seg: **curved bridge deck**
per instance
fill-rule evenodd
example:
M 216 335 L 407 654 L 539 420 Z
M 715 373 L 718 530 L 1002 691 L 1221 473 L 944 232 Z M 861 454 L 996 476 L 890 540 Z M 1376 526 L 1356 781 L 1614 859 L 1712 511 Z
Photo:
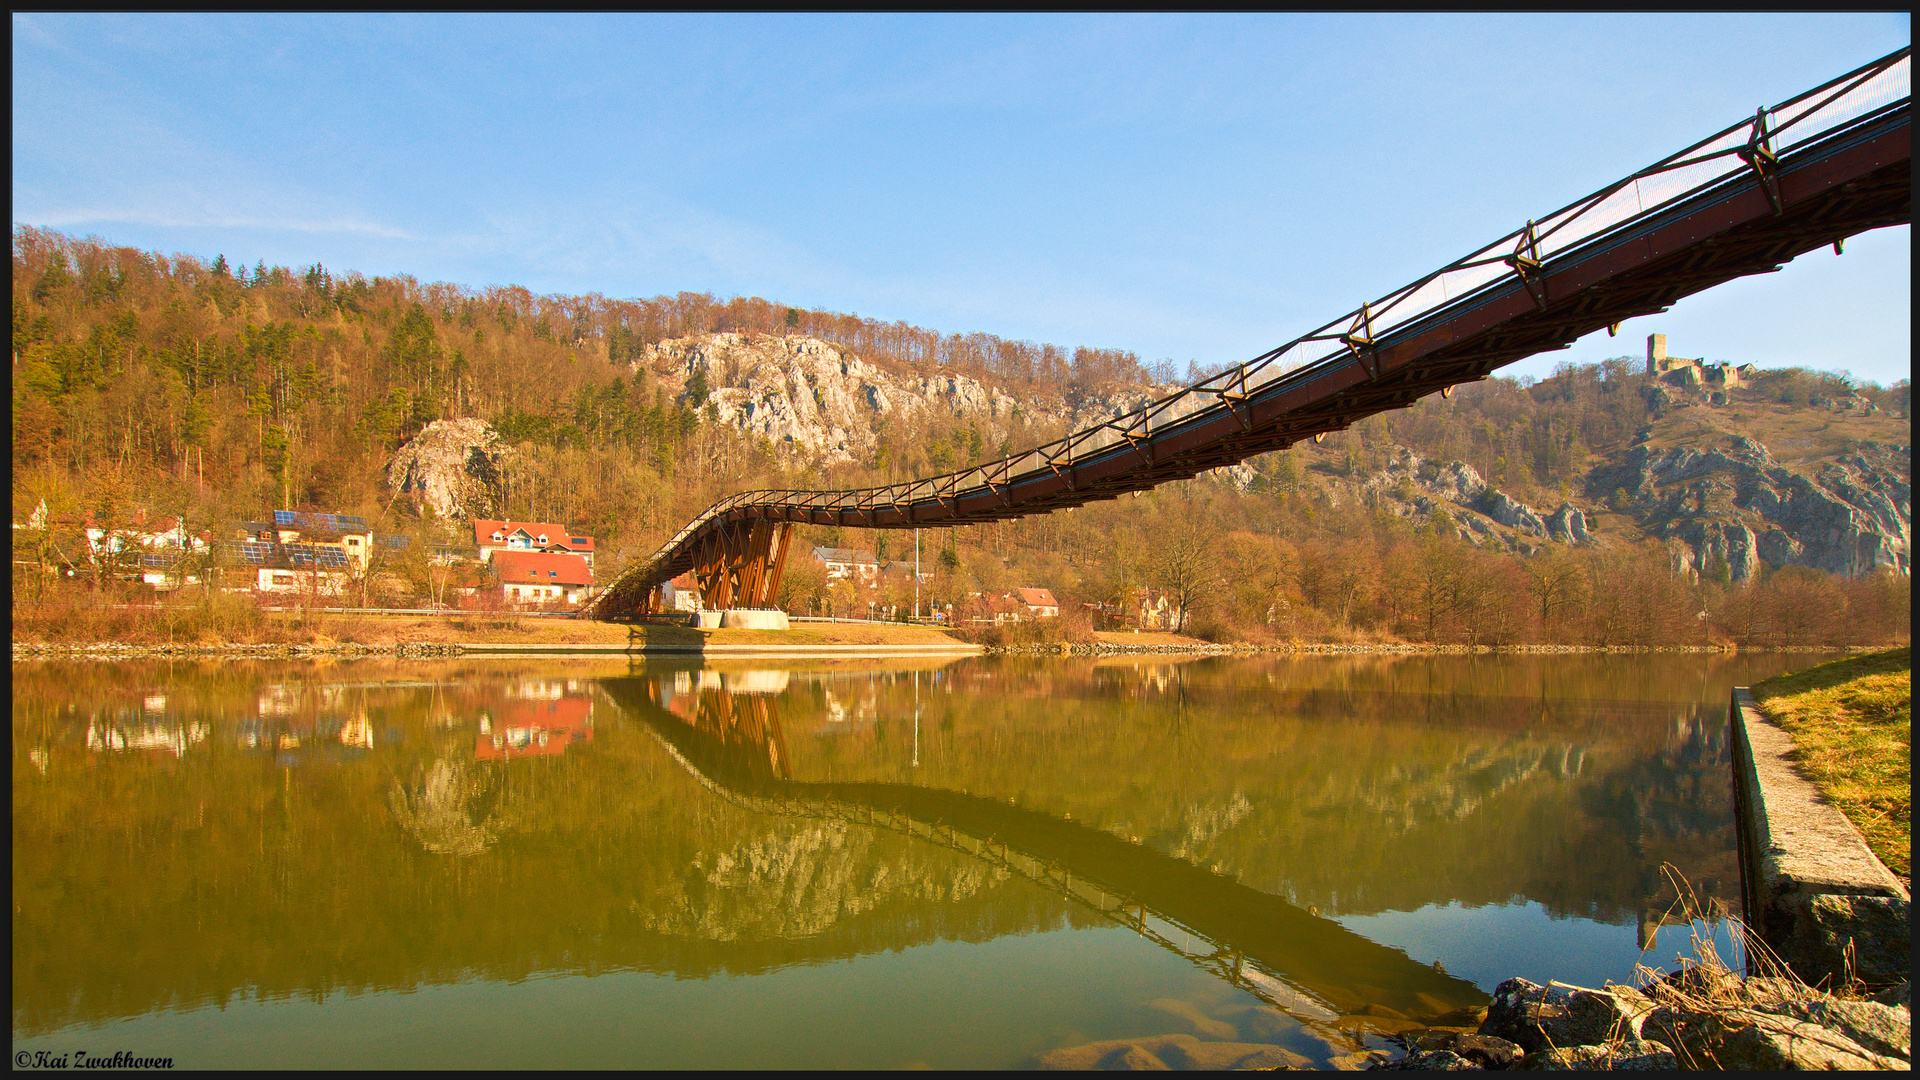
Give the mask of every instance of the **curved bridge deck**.
M 1483 377 L 1496 368 L 1636 317 L 1664 311 L 1680 298 L 1741 276 L 1777 271 L 1788 260 L 1863 231 L 1910 222 L 1910 47 L 1740 122 L 1296 340 L 1125 415 L 1012 457 L 912 483 L 852 491 L 756 491 L 737 494 L 705 510 L 649 559 L 627 568 L 587 609 L 602 618 L 645 613 L 659 584 L 694 569 L 712 606 L 769 604 L 776 591 L 792 522 L 888 529 L 953 526 L 1000 520 L 1116 498 L 1345 428 L 1362 418 Z

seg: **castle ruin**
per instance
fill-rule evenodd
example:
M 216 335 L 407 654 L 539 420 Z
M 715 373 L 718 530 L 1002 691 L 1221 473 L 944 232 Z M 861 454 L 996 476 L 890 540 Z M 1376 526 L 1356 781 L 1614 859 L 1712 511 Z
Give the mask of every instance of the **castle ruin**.
M 1709 363 L 1701 359 L 1668 356 L 1665 335 L 1656 333 L 1648 336 L 1646 374 L 1661 381 L 1689 389 L 1715 389 L 1724 390 L 1739 387 L 1756 373 L 1753 363 L 1735 366 L 1725 362 Z

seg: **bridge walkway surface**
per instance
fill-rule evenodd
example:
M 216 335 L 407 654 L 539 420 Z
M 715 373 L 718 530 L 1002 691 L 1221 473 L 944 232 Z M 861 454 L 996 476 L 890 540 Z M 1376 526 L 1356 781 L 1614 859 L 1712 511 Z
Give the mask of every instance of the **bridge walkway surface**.
M 706 509 L 649 558 L 627 567 L 585 610 L 596 618 L 617 618 L 649 611 L 659 584 L 691 569 L 705 593 L 750 605 L 769 603 L 777 587 L 793 522 L 886 529 L 954 526 L 994 521 L 1113 499 L 1346 428 L 1360 419 L 1484 377 L 1499 367 L 1637 317 L 1665 311 L 1681 298 L 1741 276 L 1774 272 L 1798 254 L 1841 243 L 1864 230 L 1910 223 L 1910 47 L 1755 114 L 1294 340 L 1133 411 L 1036 448 L 945 475 L 892 486 L 844 491 L 757 491 L 738 493 Z

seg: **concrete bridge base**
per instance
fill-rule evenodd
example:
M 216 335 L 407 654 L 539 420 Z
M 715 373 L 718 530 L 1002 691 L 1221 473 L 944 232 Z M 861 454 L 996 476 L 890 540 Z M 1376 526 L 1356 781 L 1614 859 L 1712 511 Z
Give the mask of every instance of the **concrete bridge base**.
M 692 613 L 690 625 L 696 628 L 711 629 L 723 628 L 771 630 L 787 630 L 791 628 L 789 617 L 785 611 L 776 609 L 728 609 L 724 610 L 705 610 Z
M 726 628 L 772 630 L 790 630 L 789 616 L 785 611 L 777 609 L 733 609 L 720 612 L 719 627 Z
M 1791 763 L 1792 737 L 1764 717 L 1747 688 L 1734 688 L 1730 711 L 1735 795 L 1745 921 L 1753 933 L 1807 984 L 1837 987 L 1852 976 L 1875 988 L 1895 985 L 1910 977 L 1909 891 L 1869 849 L 1857 830 Z

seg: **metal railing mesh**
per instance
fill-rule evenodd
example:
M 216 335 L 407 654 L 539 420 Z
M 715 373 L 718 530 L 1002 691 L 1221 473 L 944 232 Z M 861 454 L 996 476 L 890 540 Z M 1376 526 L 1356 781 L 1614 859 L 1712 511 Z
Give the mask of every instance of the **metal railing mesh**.
M 1233 398 L 1263 390 L 1289 376 L 1310 380 L 1318 368 L 1350 357 L 1349 334 L 1373 339 L 1514 279 L 1516 255 L 1544 263 L 1628 228 L 1730 178 L 1754 172 L 1754 150 L 1773 156 L 1856 125 L 1911 102 L 1909 47 L 1742 120 L 1650 166 L 1504 236 L 1481 249 L 1287 343 L 1119 417 L 1010 456 L 940 476 L 884 487 L 839 491 L 766 490 L 737 493 L 704 510 L 645 562 L 623 574 L 608 591 L 636 574 L 643 579 L 673 560 L 684 544 L 710 522 L 748 505 L 774 511 L 869 510 L 946 499 L 1017 483 L 1129 440 L 1227 411 Z

